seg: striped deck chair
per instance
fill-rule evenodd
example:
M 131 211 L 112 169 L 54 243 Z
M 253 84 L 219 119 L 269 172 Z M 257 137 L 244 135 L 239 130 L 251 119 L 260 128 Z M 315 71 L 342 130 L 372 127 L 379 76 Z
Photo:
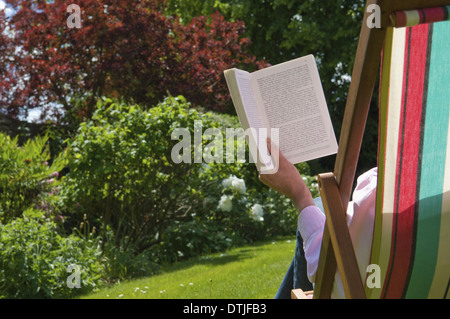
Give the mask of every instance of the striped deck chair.
M 450 0 L 400 1 L 367 1 L 367 5 L 378 4 L 382 11 L 382 29 L 370 28 L 364 22 L 361 31 L 334 172 L 319 175 L 319 185 L 327 218 L 314 290 L 314 298 L 329 298 L 337 268 L 340 274 L 347 298 L 450 298 L 450 67 Z M 365 285 L 366 278 L 361 278 L 345 218 L 345 213 L 350 197 L 370 101 L 381 64 L 380 88 L 380 114 L 378 164 L 378 180 L 376 214 L 370 264 L 379 265 L 380 274 L 380 288 L 370 288 Z M 305 295 L 295 289 L 292 294 L 293 298 Z
M 371 297 L 394 298 L 442 298 L 449 295 L 450 273 L 450 113 L 450 21 L 438 22 L 449 18 L 450 6 L 395 12 L 392 17 L 396 27 L 388 28 L 382 63 L 380 118 L 379 173 L 377 195 L 377 209 L 372 259 L 371 263 L 379 265 L 382 272 L 382 289 L 366 289 L 366 296 Z

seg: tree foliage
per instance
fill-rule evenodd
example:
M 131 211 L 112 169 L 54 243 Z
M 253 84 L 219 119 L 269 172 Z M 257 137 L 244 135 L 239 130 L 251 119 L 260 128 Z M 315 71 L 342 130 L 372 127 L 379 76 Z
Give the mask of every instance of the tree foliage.
M 0 106 L 13 116 L 24 115 L 33 108 L 43 107 L 44 115 L 54 115 L 60 120 L 64 114 L 67 120 L 74 118 L 89 118 L 93 113 L 97 99 L 103 95 L 119 97 L 125 101 L 150 106 L 162 100 L 168 91 L 174 95 L 183 94 L 194 103 L 206 103 L 213 109 L 222 111 L 229 107 L 229 98 L 222 75 L 224 69 L 245 64 L 258 65 L 256 59 L 245 52 L 250 40 L 243 37 L 244 27 L 243 22 L 228 22 L 219 14 L 193 19 L 190 24 L 182 25 L 177 18 L 166 16 L 162 13 L 165 1 L 161 0 L 128 1 L 92 0 L 81 0 L 77 2 L 81 9 L 81 28 L 69 28 L 66 22 L 72 12 L 67 12 L 67 1 L 8 0 L 7 3 L 18 11 L 8 19 L 0 15 L 0 31 L 3 37 L 0 47 L 3 57 L 0 66 Z
M 188 0 L 168 0 L 168 9 L 170 13 L 174 13 L 182 18 L 182 22 L 186 23 L 198 15 L 207 15 L 217 10 L 231 21 L 241 20 L 245 22 L 246 30 L 245 35 L 252 40 L 250 47 L 251 52 L 261 59 L 265 59 L 272 64 L 280 63 L 296 57 L 312 54 L 316 56 L 325 86 L 334 84 L 336 87 L 345 86 L 342 76 L 350 74 L 363 14 L 364 0 L 325 0 L 320 1 L 314 0 L 297 1 L 293 0 L 267 0 L 261 1 L 251 0 L 247 1 L 225 0 Z
M 324 91 L 336 134 L 339 136 L 346 102 L 361 24 L 363 18 L 365 1 L 361 0 L 256 0 L 241 1 L 237 0 L 168 0 L 168 11 L 182 18 L 182 23 L 187 23 L 199 15 L 207 15 L 217 10 L 229 21 L 242 20 L 245 24 L 245 35 L 252 40 L 248 50 L 259 59 L 263 59 L 272 64 L 280 63 L 301 56 L 312 54 L 316 57 Z M 376 164 L 377 132 L 378 112 L 376 107 L 371 107 L 360 163 L 360 172 Z M 333 169 L 333 158 L 325 158 L 310 164 L 314 168 L 320 162 L 318 170 L 327 169 Z M 376 96 L 374 96 L 374 106 L 376 103 Z

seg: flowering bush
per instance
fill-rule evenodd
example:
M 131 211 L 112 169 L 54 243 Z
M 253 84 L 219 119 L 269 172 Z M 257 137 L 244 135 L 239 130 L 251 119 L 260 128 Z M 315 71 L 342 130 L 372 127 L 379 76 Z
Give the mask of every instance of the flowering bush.
M 229 195 L 222 195 L 217 207 L 220 211 L 227 212 L 231 212 L 232 208 L 233 210 L 233 205 L 232 201 L 233 197 Z
M 235 236 L 233 240 L 237 243 L 241 241 L 248 242 L 281 235 L 291 235 L 296 233 L 298 213 L 288 198 L 262 184 L 259 180 L 254 164 L 246 163 L 241 165 L 210 165 L 207 176 L 211 179 L 217 181 L 207 189 L 205 205 L 208 209 L 212 220 L 216 221 L 220 224 L 226 226 L 228 230 L 232 230 Z M 296 165 L 301 174 L 313 197 L 319 196 L 317 185 L 317 177 L 309 175 L 309 167 L 305 162 Z M 223 177 L 225 168 L 230 172 L 227 177 Z
M 264 221 L 264 213 L 263 206 L 259 204 L 254 204 L 251 208 L 251 216 L 254 220 L 259 221 Z
M 234 189 L 240 193 L 243 194 L 247 193 L 246 192 L 246 188 L 245 181 L 242 179 L 240 179 L 233 175 L 232 175 L 228 178 L 223 180 L 222 183 L 222 184 L 225 188 L 230 187 Z

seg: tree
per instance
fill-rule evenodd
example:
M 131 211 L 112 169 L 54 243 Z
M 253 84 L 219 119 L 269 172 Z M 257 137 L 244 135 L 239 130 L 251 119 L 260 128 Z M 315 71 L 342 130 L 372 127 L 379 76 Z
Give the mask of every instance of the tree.
M 201 105 L 210 110 L 234 112 L 227 103 L 231 98 L 222 72 L 232 66 L 244 66 L 248 69 L 260 69 L 269 65 L 263 60 L 258 60 L 252 55 L 248 54 L 245 50 L 251 43 L 249 38 L 242 36 L 246 27 L 242 21 L 227 22 L 220 13 L 215 12 L 208 16 L 196 16 L 188 25 L 176 24 L 178 37 L 176 40 L 177 48 L 181 58 L 181 81 L 174 81 L 168 85 L 171 92 L 182 94 L 192 103 Z M 176 78 L 176 74 L 171 75 Z
M 0 100 L 7 95 L 7 92 L 9 92 L 13 84 L 10 82 L 15 80 L 10 79 L 8 65 L 10 52 L 12 51 L 11 39 L 8 35 L 8 26 L 6 16 L 4 10 L 0 10 Z M 1 106 L 0 111 L 2 113 L 7 113 Z
M 73 12 L 67 12 L 68 4 L 64 1 L 6 0 L 18 11 L 8 20 L 0 18 L 0 31 L 8 27 L 12 30 L 3 62 L 7 66 L 0 78 L 0 106 L 13 116 L 26 115 L 29 110 L 43 107 L 43 116 L 52 115 L 60 121 L 76 118 L 84 119 L 91 117 L 98 97 L 108 95 L 148 107 L 162 100 L 169 90 L 172 95 L 184 94 L 190 101 L 208 103 L 209 108 L 222 111 L 230 106 L 225 83 L 221 77 L 224 69 L 245 64 L 259 64 L 245 50 L 249 43 L 248 39 L 243 38 L 244 26 L 243 22 L 227 22 L 217 13 L 208 18 L 202 17 L 196 18 L 188 25 L 181 25 L 178 18 L 163 15 L 165 0 L 126 1 L 96 0 L 82 0 L 77 2 L 80 8 L 81 28 L 71 28 L 68 22 Z
M 263 59 L 272 64 L 280 63 L 291 59 L 309 54 L 313 54 L 316 58 L 326 98 L 336 133 L 339 137 L 351 76 L 352 68 L 364 11 L 365 0 L 305 0 L 301 1 L 291 0 L 249 0 L 245 1 L 233 0 L 168 0 L 168 12 L 180 16 L 183 23 L 187 23 L 197 15 L 206 15 L 217 10 L 229 21 L 241 20 L 245 22 L 245 35 L 252 40 L 248 50 L 259 59 Z M 377 108 L 373 106 L 368 121 L 368 126 L 361 156 L 361 171 L 376 164 L 377 130 L 378 113 Z M 320 160 L 321 166 L 332 170 L 333 158 Z M 314 168 L 315 164 L 311 162 L 313 171 L 322 170 L 322 167 Z M 374 105 L 376 105 L 376 96 L 374 96 Z

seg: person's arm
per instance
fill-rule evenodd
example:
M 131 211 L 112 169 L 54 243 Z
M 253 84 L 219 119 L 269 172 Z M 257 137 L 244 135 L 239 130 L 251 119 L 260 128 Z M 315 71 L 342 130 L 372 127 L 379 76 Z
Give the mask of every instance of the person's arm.
M 291 199 L 299 214 L 298 223 L 298 229 L 303 239 L 305 256 L 307 263 L 307 271 L 308 277 L 311 282 L 315 282 L 315 276 L 319 262 L 320 250 L 325 222 L 325 216 L 315 204 L 307 187 L 294 165 L 289 162 L 277 148 L 270 149 L 270 142 L 268 141 L 271 154 L 276 151 L 279 155 L 279 167 L 277 173 L 273 174 L 261 174 L 260 179 L 263 183 Z M 369 261 L 375 211 L 377 176 L 377 168 L 373 168 L 359 177 L 356 188 L 353 193 L 353 200 L 349 203 L 347 211 L 347 223 L 349 227 L 351 236 L 361 273 L 363 274 Z
M 260 174 L 259 178 L 261 182 L 291 199 L 292 203 L 300 214 L 304 208 L 315 204 L 308 188 L 302 178 L 296 167 L 285 158 L 276 145 L 272 146 L 269 138 L 267 141 L 269 153 L 278 152 L 278 163 L 274 164 L 279 166 L 277 172 L 273 174 Z
M 325 221 L 325 216 L 316 205 L 308 188 L 301 176 L 296 167 L 286 159 L 276 145 L 272 146 L 270 140 L 268 140 L 268 147 L 271 154 L 278 152 L 278 168 L 276 174 L 260 174 L 259 179 L 266 185 L 291 199 L 292 202 L 299 214 L 298 225 L 299 230 L 304 242 L 305 257 L 307 261 L 307 274 L 310 281 L 314 282 L 316 272 L 320 253 L 320 249 Z M 274 161 L 277 156 L 273 156 Z

